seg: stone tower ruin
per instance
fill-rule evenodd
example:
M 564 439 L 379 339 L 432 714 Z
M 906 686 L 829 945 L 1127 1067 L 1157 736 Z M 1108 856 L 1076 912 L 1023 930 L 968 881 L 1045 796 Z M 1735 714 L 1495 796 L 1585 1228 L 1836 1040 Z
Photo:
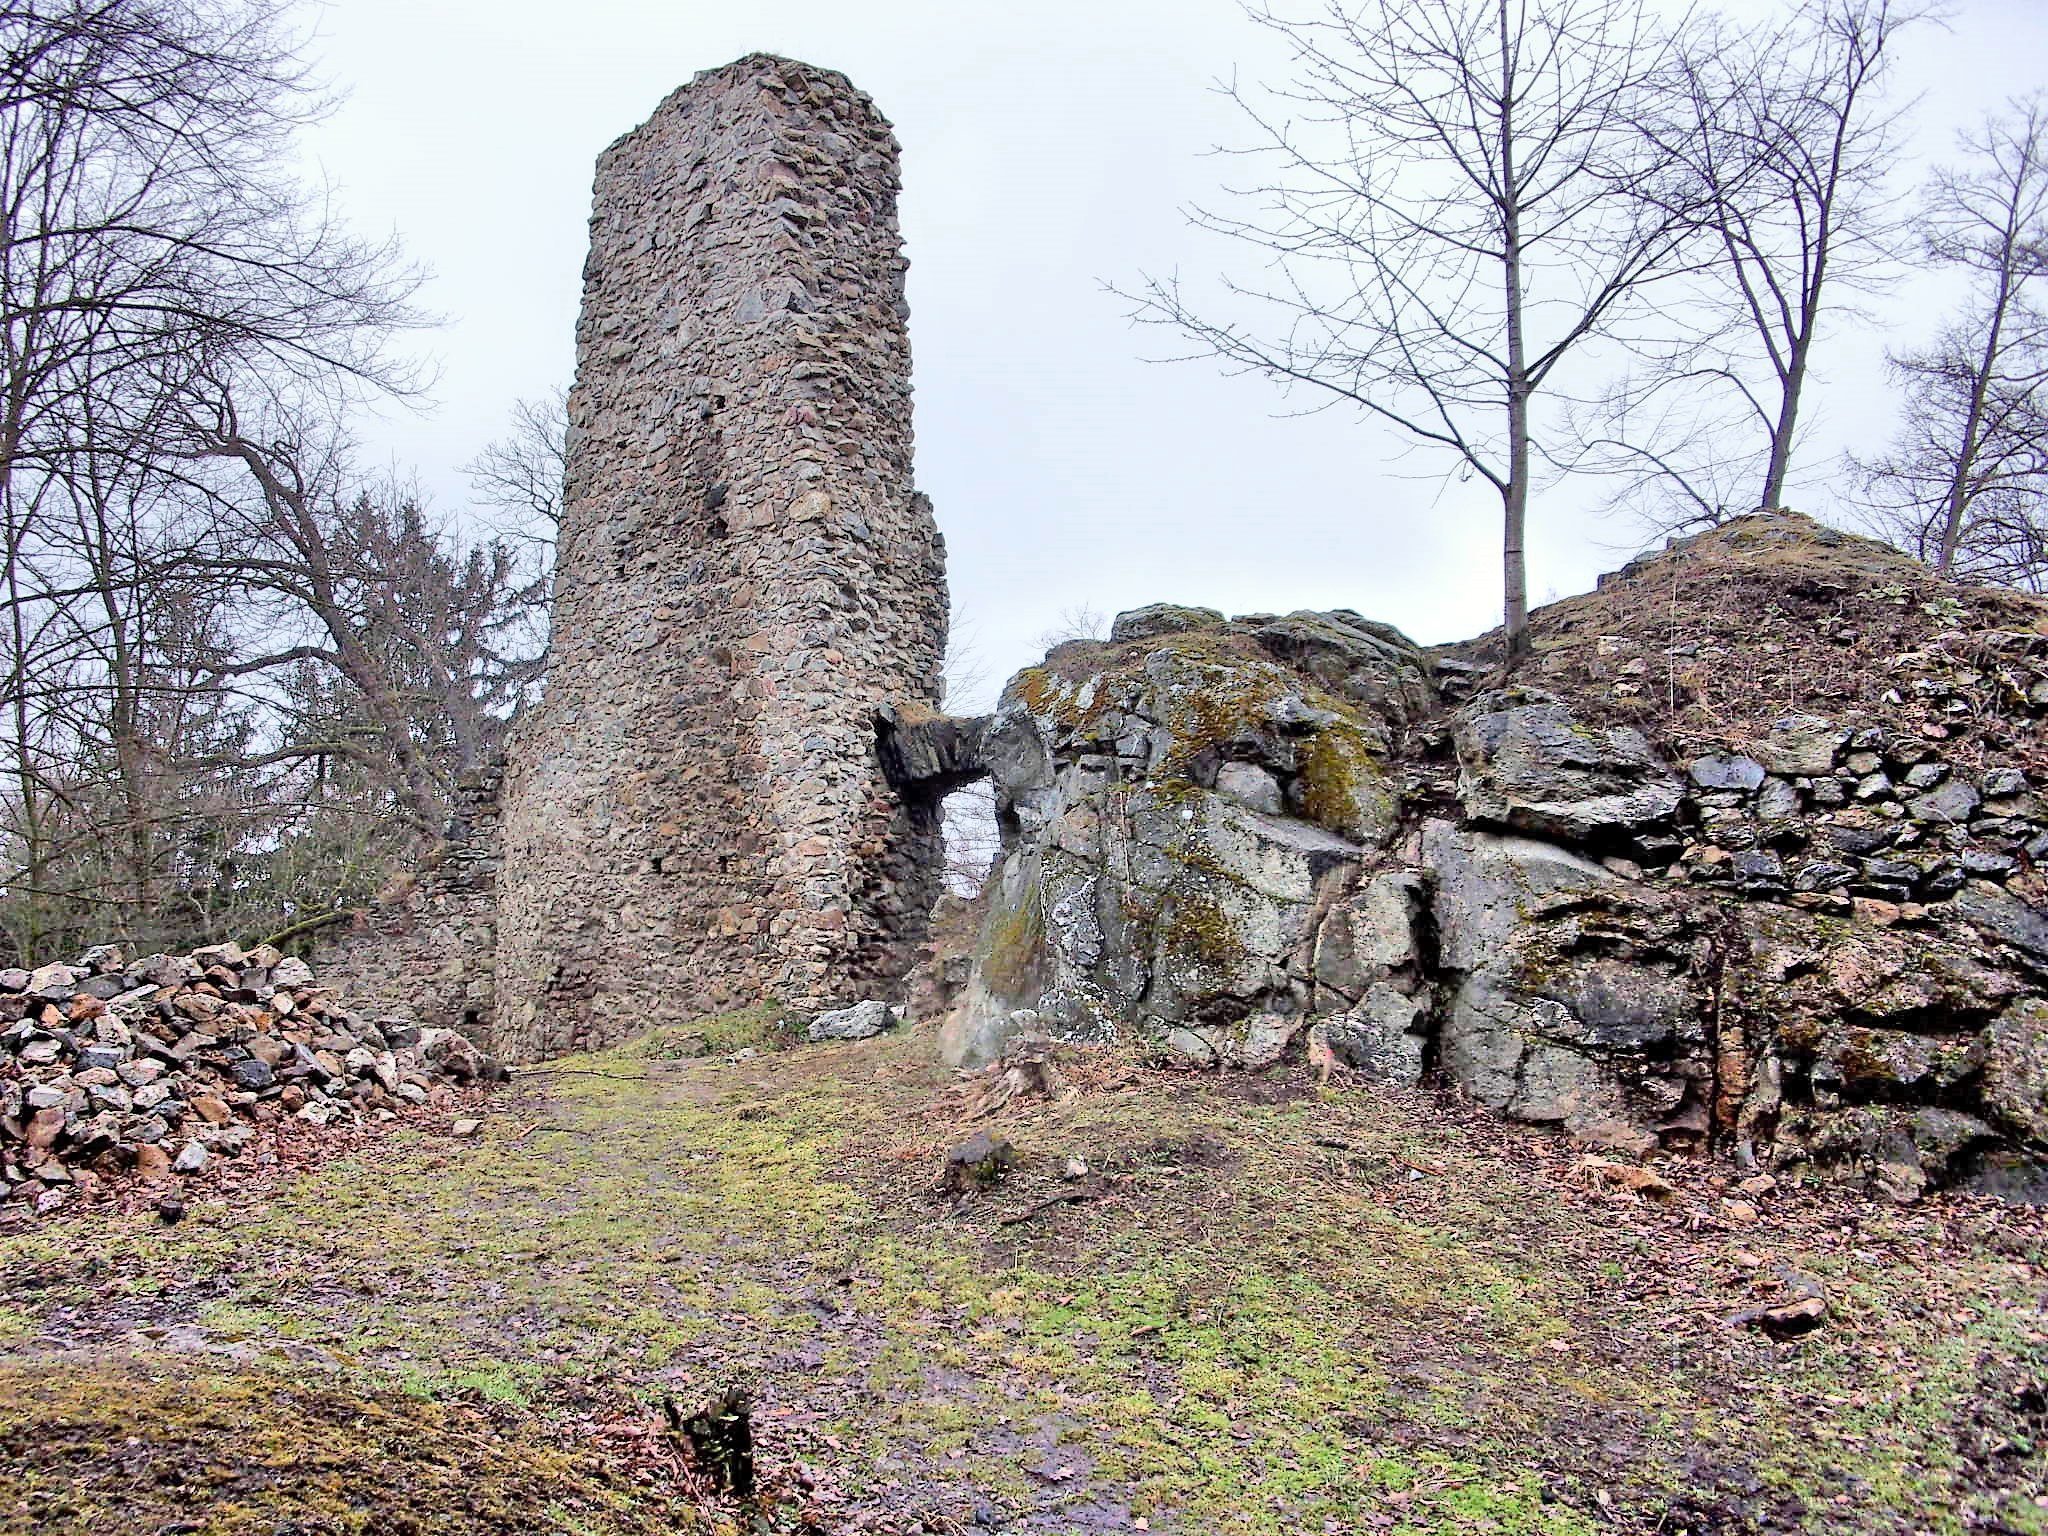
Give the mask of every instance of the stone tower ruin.
M 937 887 L 941 853 L 935 804 L 892 791 L 877 756 L 877 716 L 937 705 L 947 618 L 942 541 L 913 477 L 905 265 L 897 226 L 898 152 L 889 124 L 842 75 L 777 58 L 756 55 L 698 77 L 599 158 L 584 283 L 546 699 L 518 731 L 504 787 L 494 1039 L 509 1054 L 528 1058 L 608 1043 L 658 1023 L 770 998 L 814 1008 L 885 990 L 909 968 Z

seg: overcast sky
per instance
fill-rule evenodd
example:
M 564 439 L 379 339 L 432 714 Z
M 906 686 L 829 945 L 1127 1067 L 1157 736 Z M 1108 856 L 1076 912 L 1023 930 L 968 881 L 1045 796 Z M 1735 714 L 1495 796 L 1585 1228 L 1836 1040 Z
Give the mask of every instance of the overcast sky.
M 1179 209 L 1214 194 L 1225 169 L 1204 150 L 1242 135 L 1211 85 L 1239 65 L 1256 74 L 1266 45 L 1232 0 L 1040 0 L 1002 5 L 913 0 L 328 0 L 313 52 L 347 100 L 310 145 L 350 217 L 367 231 L 393 231 L 434 275 L 424 299 L 447 323 L 421 340 L 441 371 L 431 412 L 382 418 L 363 433 L 375 453 L 420 478 L 444 513 L 460 512 L 468 491 L 460 466 L 501 429 L 512 400 L 568 382 L 594 156 L 694 73 L 752 51 L 773 51 L 844 71 L 876 99 L 903 141 L 920 485 L 932 495 L 949 545 L 954 613 L 993 681 L 1030 661 L 1065 612 L 1175 599 L 1239 611 L 1344 606 L 1396 623 L 1424 642 L 1471 636 L 1499 619 L 1498 502 L 1484 487 L 1460 485 L 1352 415 L 1287 416 L 1268 386 L 1199 364 L 1151 365 L 1162 338 L 1132 330 L 1104 281 L 1130 282 L 1141 270 L 1213 272 L 1216 258 L 1187 232 Z M 1922 29 L 1905 48 L 1902 92 L 1922 95 L 1913 147 L 1921 159 L 1946 153 L 1957 128 L 2048 75 L 2048 0 L 1958 0 L 1951 30 Z M 1883 436 L 1882 346 L 1911 343 L 1932 316 L 1910 294 L 1892 305 L 1892 325 L 1848 324 L 1830 355 L 1801 505 L 1820 500 L 1844 441 Z M 1538 601 L 1584 589 L 1642 536 L 1556 496 L 1540 498 L 1532 514 L 1531 591 Z

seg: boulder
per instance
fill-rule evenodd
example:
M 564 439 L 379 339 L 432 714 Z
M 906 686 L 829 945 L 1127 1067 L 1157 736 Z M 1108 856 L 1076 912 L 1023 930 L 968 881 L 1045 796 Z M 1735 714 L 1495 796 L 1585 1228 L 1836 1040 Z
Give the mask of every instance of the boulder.
M 1398 824 L 1398 789 L 1386 765 L 1387 725 L 1330 697 L 1311 703 L 1305 679 L 1247 648 L 1233 659 L 1207 648 L 1218 634 L 1244 639 L 1235 626 L 1200 631 L 1201 647 L 1179 648 L 1169 634 L 1148 649 L 1063 646 L 1059 664 L 1021 674 L 1003 693 L 985 741 L 1006 847 L 987 889 L 988 910 L 963 999 L 942 1032 L 942 1052 L 955 1064 L 982 1065 L 998 1057 L 1021 1011 L 1065 1041 L 1139 1036 L 1194 1060 L 1264 1061 L 1290 1046 L 1308 1016 L 1315 928 Z
M 1971 881 L 1954 895 L 1951 904 L 1956 913 L 1993 938 L 2012 946 L 2034 962 L 2048 964 L 2048 913 L 1988 881 Z
M 2048 1000 L 2030 996 L 2016 1002 L 1985 1030 L 1982 1042 L 1982 1077 L 1980 1096 L 1988 1115 L 2010 1132 L 2048 1151 Z
M 1699 1003 L 1686 979 L 1680 927 L 1655 893 L 1634 889 L 1601 866 L 1554 845 L 1435 822 L 1423 830 L 1424 861 L 1433 874 L 1438 961 L 1448 993 L 1439 1048 L 1445 1074 L 1477 1100 L 1514 1118 L 1601 1134 L 1632 1127 L 1631 1139 L 1671 1125 L 1706 1073 Z M 1582 936 L 1597 921 L 1628 961 L 1585 949 Z
M 813 1042 L 836 1041 L 854 1041 L 872 1038 L 896 1028 L 901 1021 L 901 1010 L 884 1001 L 868 999 L 844 1008 L 822 1012 L 812 1019 L 806 1028 L 806 1038 Z
M 1638 731 L 1628 727 L 1597 729 L 1584 726 L 1564 703 L 1547 695 L 1494 693 L 1480 696 L 1458 712 L 1454 737 L 1460 770 L 1459 792 L 1468 821 L 1581 846 L 1626 846 L 1636 835 L 1670 826 L 1684 796 L 1679 782 Z
M 1159 603 L 1120 613 L 1113 619 L 1110 637 L 1113 642 L 1122 643 L 1187 632 L 1222 628 L 1226 622 L 1224 614 L 1211 608 L 1164 603 Z
M 1695 759 L 1689 766 L 1688 773 L 1694 784 L 1704 789 L 1747 793 L 1757 790 L 1765 780 L 1766 772 L 1762 764 L 1753 758 L 1734 754 L 1714 754 Z

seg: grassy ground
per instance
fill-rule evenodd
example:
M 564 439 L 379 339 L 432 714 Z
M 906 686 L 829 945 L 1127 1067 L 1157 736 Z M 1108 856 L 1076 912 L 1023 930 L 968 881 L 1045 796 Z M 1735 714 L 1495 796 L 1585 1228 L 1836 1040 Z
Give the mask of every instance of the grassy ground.
M 1427 1098 L 1313 1087 L 1296 1077 L 1163 1076 L 1104 1052 L 1074 1059 L 1070 1100 L 1013 1104 L 990 1124 L 1023 1154 L 1015 1176 L 991 1195 L 956 1204 L 935 1189 L 944 1148 L 969 1132 L 968 1091 L 929 1066 L 929 1043 L 913 1038 L 697 1061 L 665 1037 L 532 1073 L 496 1098 L 478 1142 L 418 1126 L 344 1158 L 160 1221 L 147 1210 L 67 1221 L 0 1241 L 0 1531 L 689 1531 L 740 1520 L 681 1477 L 660 1428 L 664 1396 L 688 1408 L 734 1379 L 752 1385 L 772 1497 L 749 1520 L 779 1529 L 1261 1532 L 2048 1531 L 2048 1345 L 2039 1223 L 1973 1202 L 1903 1212 L 1832 1192 L 1781 1191 L 1730 1205 L 1702 1168 L 1659 1204 L 1584 1183 L 1565 1149 Z M 1721 1319 L 1777 1289 L 1774 1262 L 1822 1280 L 1832 1309 L 1821 1331 L 1784 1343 Z M 747 1020 L 699 1030 L 730 1051 L 753 1037 Z

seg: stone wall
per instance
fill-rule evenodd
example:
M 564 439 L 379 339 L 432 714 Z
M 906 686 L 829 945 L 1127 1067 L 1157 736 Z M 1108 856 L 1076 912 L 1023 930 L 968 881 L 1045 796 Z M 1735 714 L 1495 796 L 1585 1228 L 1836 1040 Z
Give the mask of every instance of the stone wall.
M 816 1008 L 895 986 L 914 959 L 941 868 L 937 807 L 890 791 L 874 750 L 878 710 L 936 704 L 947 619 L 942 548 L 927 502 L 912 489 L 909 361 L 894 135 L 869 100 L 836 73 L 756 55 L 696 78 L 600 158 L 581 316 L 547 698 L 516 736 L 506 791 L 494 1044 L 519 1058 L 607 1043 L 658 1022 L 771 997 Z
M 317 938 L 313 957 L 324 983 L 368 1019 L 405 1018 L 423 1026 L 455 1029 L 487 1042 L 494 1037 L 495 932 L 500 852 L 499 800 L 505 765 L 502 757 L 463 777 L 456 787 L 442 843 L 423 860 L 420 868 L 397 881 L 376 907 L 357 914 L 349 926 L 326 930 Z
M 1510 1117 L 1630 1151 L 1718 1147 L 1749 1163 L 1818 1164 L 1904 1198 L 1958 1180 L 2005 1195 L 2048 1201 L 2048 808 L 2037 772 L 2048 670 L 2047 608 L 1953 587 L 1921 605 L 1909 648 L 1861 653 L 1856 664 L 1885 678 L 1870 708 L 1814 713 L 1826 675 L 1810 656 L 1804 708 L 1680 732 L 1645 710 L 1642 728 L 1597 717 L 1602 693 L 1535 689 L 1439 654 L 1348 612 L 1240 617 L 1165 605 L 1120 616 L 1107 643 L 1069 642 L 1010 682 L 990 720 L 965 723 L 994 779 L 1004 846 L 965 986 L 928 988 L 949 1062 L 976 1066 L 1040 1031 L 1071 1041 L 1132 1039 L 1181 1062 L 1265 1069 L 1292 1051 L 1405 1087 L 1437 1080 Z M 1852 588 L 1831 545 L 1814 537 L 1803 554 L 1770 547 L 1748 558 L 1759 585 L 1796 593 L 1826 579 L 1839 624 L 1893 614 L 1901 572 L 1886 566 Z M 1614 583 L 1599 641 L 1615 657 L 1642 654 L 1646 612 L 1663 638 L 1669 608 Z M 1995 658 L 1990 704 L 1953 707 L 1976 687 L 1974 656 Z M 1951 634 L 1959 610 L 1995 621 Z M 945 744 L 929 724 L 908 745 Z M 1666 652 L 1700 644 L 1693 625 Z

